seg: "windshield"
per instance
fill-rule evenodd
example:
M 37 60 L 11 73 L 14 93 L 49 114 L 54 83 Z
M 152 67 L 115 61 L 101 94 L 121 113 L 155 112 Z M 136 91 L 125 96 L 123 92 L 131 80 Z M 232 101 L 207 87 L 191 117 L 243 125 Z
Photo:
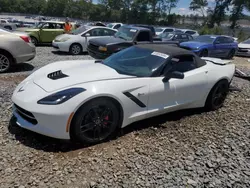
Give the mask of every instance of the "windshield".
M 248 39 L 242 42 L 244 44 L 250 44 L 250 39 Z
M 195 38 L 194 41 L 205 43 L 213 43 L 216 38 L 217 37 L 209 36 L 199 36 Z
M 113 28 L 114 24 L 111 24 L 111 23 L 107 25 L 107 27 L 112 28 Z
M 73 35 L 76 35 L 81 34 L 87 30 L 88 30 L 88 27 L 84 26 L 80 27 L 72 32 Z
M 156 30 L 154 31 L 158 32 L 162 32 L 164 30 L 161 28 L 156 28 Z
M 137 47 L 134 46 L 121 51 L 111 56 L 103 61 L 104 64 L 114 69 L 120 74 L 135 76 L 140 77 L 150 77 L 154 71 L 156 71 L 160 66 L 166 62 L 166 60 L 169 56 L 165 54 L 156 52 L 150 49 L 141 48 Z
M 175 35 L 173 33 L 163 33 L 159 36 L 162 38 L 166 39 L 170 39 Z
M 115 37 L 124 39 L 125 40 L 133 40 L 133 39 L 135 36 L 138 30 L 136 29 L 124 27 L 121 27 L 117 33 L 116 32 Z

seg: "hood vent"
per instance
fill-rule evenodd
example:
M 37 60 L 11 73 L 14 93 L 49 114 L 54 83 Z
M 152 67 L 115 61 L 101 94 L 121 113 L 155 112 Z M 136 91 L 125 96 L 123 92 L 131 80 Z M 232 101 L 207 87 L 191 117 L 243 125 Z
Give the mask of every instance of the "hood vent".
M 60 70 L 53 72 L 47 75 L 48 78 L 54 80 L 63 79 L 61 78 L 69 77 L 67 76 L 69 75 L 63 74 L 61 70 Z

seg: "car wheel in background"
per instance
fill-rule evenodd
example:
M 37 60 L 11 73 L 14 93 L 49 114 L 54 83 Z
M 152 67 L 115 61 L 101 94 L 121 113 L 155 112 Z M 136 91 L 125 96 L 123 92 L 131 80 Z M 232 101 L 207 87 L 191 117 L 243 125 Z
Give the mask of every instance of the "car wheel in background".
M 206 102 L 206 106 L 205 106 L 207 110 L 209 110 L 213 111 L 218 109 L 222 107 L 225 100 L 229 91 L 229 84 L 227 80 L 221 80 L 213 87 L 209 94 Z
M 0 73 L 7 72 L 10 68 L 12 63 L 12 59 L 7 53 L 1 52 L 0 53 Z
M 79 44 L 73 44 L 71 45 L 69 50 L 70 54 L 74 55 L 78 55 L 81 54 L 82 50 L 82 46 Z
M 31 42 L 36 46 L 38 44 L 38 40 L 34 37 L 29 37 L 31 38 Z
M 234 50 L 236 49 L 231 49 L 227 57 L 228 59 L 232 59 L 234 56 L 236 51 Z
M 8 26 L 6 26 L 3 28 L 10 30 L 12 30 L 12 27 Z
M 200 57 L 208 57 L 208 50 L 205 49 L 200 52 Z
M 81 143 L 92 144 L 96 144 L 104 141 L 111 137 L 117 129 L 119 127 L 120 117 L 119 109 L 113 101 L 109 99 L 103 98 L 97 98 L 83 105 L 77 112 L 74 117 L 72 121 L 70 133 L 72 140 L 80 141 Z

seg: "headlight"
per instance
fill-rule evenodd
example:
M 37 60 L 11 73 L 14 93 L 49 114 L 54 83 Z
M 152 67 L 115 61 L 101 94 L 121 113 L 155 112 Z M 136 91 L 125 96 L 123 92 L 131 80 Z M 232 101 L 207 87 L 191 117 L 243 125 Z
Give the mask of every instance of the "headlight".
M 107 47 L 100 46 L 98 49 L 101 51 L 107 51 Z
M 62 42 L 65 42 L 71 38 L 66 37 L 68 38 L 63 38 L 58 41 Z
M 48 96 L 42 99 L 37 102 L 38 104 L 49 105 L 56 105 L 61 104 L 65 102 L 75 96 L 81 93 L 82 92 L 86 91 L 86 89 L 80 88 L 72 88 L 68 89 L 61 91 L 58 92 Z

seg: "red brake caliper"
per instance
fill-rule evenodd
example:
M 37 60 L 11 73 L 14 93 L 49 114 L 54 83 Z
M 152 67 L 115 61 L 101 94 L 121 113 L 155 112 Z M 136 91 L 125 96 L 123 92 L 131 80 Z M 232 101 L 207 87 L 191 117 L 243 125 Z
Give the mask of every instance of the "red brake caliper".
M 107 121 L 109 120 L 109 116 L 107 116 L 103 119 Z M 105 125 L 107 125 L 107 122 L 104 122 Z

